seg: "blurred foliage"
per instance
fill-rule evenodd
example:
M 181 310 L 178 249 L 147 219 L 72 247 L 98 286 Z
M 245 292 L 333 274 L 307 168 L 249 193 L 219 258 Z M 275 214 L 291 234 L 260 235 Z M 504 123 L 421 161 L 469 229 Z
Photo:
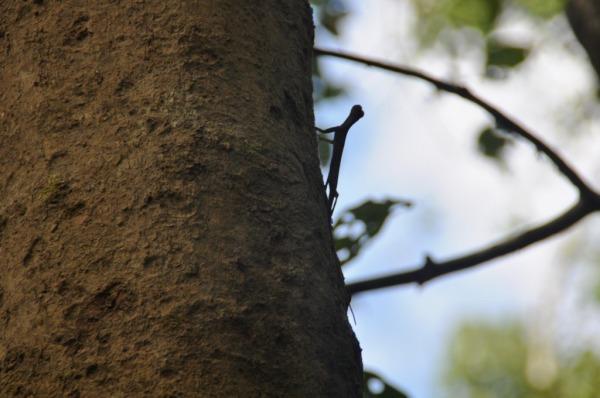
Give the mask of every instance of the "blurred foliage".
M 448 397 L 483 398 L 525 397 L 542 398 L 590 398 L 600 396 L 600 359 L 588 350 L 559 355 L 559 347 L 545 337 L 532 335 L 521 322 L 513 322 L 497 325 L 490 325 L 479 323 L 465 323 L 458 329 L 449 345 L 449 355 L 445 366 L 444 389 Z M 563 12 L 567 0 L 406 0 L 412 3 L 416 16 L 415 37 L 421 50 L 426 50 L 436 45 L 436 50 L 442 49 L 454 56 L 461 56 L 466 49 L 479 49 L 483 62 L 482 75 L 491 79 L 501 79 L 526 62 L 528 57 L 535 49 L 534 43 L 523 40 L 517 41 L 506 36 L 506 29 L 516 16 L 523 17 L 536 24 L 544 24 Z M 333 226 L 336 246 L 343 265 L 355 258 L 370 240 L 380 232 L 385 222 L 397 205 L 410 206 L 405 202 L 391 199 L 384 201 L 368 201 L 343 213 Z M 344 0 L 312 0 L 317 23 L 334 38 L 340 34 L 343 21 L 351 12 Z M 477 147 L 481 154 L 500 163 L 511 141 L 510 137 L 499 133 L 500 128 L 484 127 L 477 137 Z M 365 372 L 365 397 L 399 398 L 407 396 L 371 372 Z M 333 84 L 322 73 L 316 60 L 313 71 L 315 101 L 337 98 L 345 94 L 344 88 Z M 323 142 L 320 149 L 323 165 L 330 158 L 330 148 Z M 592 295 L 600 302 L 600 272 Z
M 356 257 L 366 245 L 369 242 L 380 232 L 385 222 L 391 214 L 393 209 L 398 206 L 409 207 L 412 205 L 410 202 L 397 199 L 388 199 L 383 201 L 378 201 L 368 200 L 358 206 L 345 211 L 334 224 L 333 229 L 335 240 L 335 244 L 341 264 L 344 265 Z
M 485 76 L 492 79 L 503 78 L 510 69 L 519 65 L 525 61 L 532 49 L 525 43 L 507 43 L 499 30 L 505 22 L 504 15 L 517 13 L 527 18 L 542 22 L 550 19 L 562 12 L 567 0 L 411 0 L 419 22 L 416 26 L 416 36 L 422 48 L 427 48 L 435 44 L 442 44 L 448 49 L 462 48 L 466 45 L 472 48 L 479 47 L 485 56 Z M 475 35 L 469 33 L 475 31 Z
M 481 398 L 588 398 L 597 397 L 600 390 L 600 359 L 588 351 L 564 356 L 558 355 L 558 349 L 541 336 L 534 336 L 527 339 L 524 325 L 513 322 L 495 326 L 479 323 L 466 323 L 459 328 L 450 342 L 444 380 L 444 388 L 448 397 Z
M 412 0 L 419 21 L 418 32 L 422 44 L 431 45 L 445 31 L 454 29 L 471 28 L 486 36 L 493 33 L 499 26 L 503 14 L 510 11 L 516 11 L 530 18 L 542 19 L 549 19 L 562 12 L 567 0 Z
M 497 40 L 491 39 L 487 41 L 486 50 L 486 76 L 494 78 L 494 70 L 500 68 L 512 68 L 520 64 L 525 60 L 530 50 L 525 46 L 514 45 Z
M 515 0 L 515 4 L 521 7 L 528 13 L 533 16 L 540 17 L 538 18 L 548 19 L 555 16 L 563 11 L 565 7 L 567 0 Z
M 418 29 L 419 37 L 424 45 L 431 45 L 445 29 L 453 29 L 467 27 L 478 30 L 484 34 L 491 32 L 501 11 L 502 2 L 499 0 L 412 0 L 419 19 L 419 24 Z
M 383 379 L 379 376 L 374 373 L 368 371 L 364 371 L 364 385 L 363 398 L 409 398 L 406 394 L 394 387 L 389 384 Z
M 315 19 L 318 25 L 322 27 L 329 33 L 334 36 L 338 36 L 340 24 L 349 12 L 345 1 L 341 0 L 310 0 L 315 14 Z M 328 79 L 324 78 L 319 66 L 319 61 L 315 57 L 313 60 L 313 95 L 315 104 L 323 100 L 332 99 L 344 95 L 345 91 L 344 87 L 334 84 Z
M 325 79 L 322 74 L 317 58 L 313 58 L 312 78 L 313 80 L 313 95 L 315 103 L 323 100 L 332 99 L 344 95 L 346 92 L 344 87 L 333 84 L 329 79 Z
M 449 23 L 456 27 L 467 26 L 477 29 L 484 33 L 491 31 L 500 12 L 500 0 L 446 0 L 444 1 L 438 1 L 435 3 L 442 7 L 439 11 L 447 16 Z
M 311 0 L 311 3 L 316 13 L 317 18 L 316 19 L 319 25 L 323 27 L 332 34 L 336 36 L 339 34 L 339 24 L 341 20 L 348 15 L 349 11 L 346 2 L 342 0 Z
M 485 60 L 482 73 L 486 77 L 492 79 L 501 79 L 506 77 L 511 70 L 526 62 L 528 55 L 533 51 L 529 43 L 518 43 L 502 36 L 499 31 L 502 25 L 506 25 L 504 15 L 520 15 L 541 22 L 549 20 L 562 12 L 567 0 L 408 0 L 412 3 L 418 22 L 415 27 L 415 37 L 423 49 L 429 48 L 435 43 L 441 44 L 447 49 L 455 52 L 457 48 L 471 47 L 480 49 Z M 334 37 L 339 35 L 341 23 L 351 13 L 346 0 L 312 0 L 317 24 Z M 321 73 L 317 59 L 313 67 L 314 96 L 315 102 L 337 98 L 346 94 L 344 88 L 334 84 Z M 496 160 L 501 160 L 508 140 L 490 130 L 479 133 L 477 147 L 483 155 Z M 320 152 L 322 165 L 326 165 L 330 155 L 330 148 L 324 143 L 320 143 Z
M 504 161 L 503 157 L 508 146 L 513 141 L 500 133 L 495 129 L 489 126 L 482 129 L 478 135 L 477 146 L 480 153 L 493 160 L 498 161 Z

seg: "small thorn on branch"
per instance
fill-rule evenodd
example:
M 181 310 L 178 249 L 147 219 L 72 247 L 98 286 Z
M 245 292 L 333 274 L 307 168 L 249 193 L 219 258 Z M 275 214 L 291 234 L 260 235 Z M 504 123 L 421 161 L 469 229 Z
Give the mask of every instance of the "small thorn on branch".
M 435 273 L 434 269 L 436 268 L 437 264 L 430 255 L 426 255 L 424 264 L 420 270 L 420 277 L 417 281 L 417 284 L 420 286 L 424 285 L 427 281 L 434 277 L 435 277 Z

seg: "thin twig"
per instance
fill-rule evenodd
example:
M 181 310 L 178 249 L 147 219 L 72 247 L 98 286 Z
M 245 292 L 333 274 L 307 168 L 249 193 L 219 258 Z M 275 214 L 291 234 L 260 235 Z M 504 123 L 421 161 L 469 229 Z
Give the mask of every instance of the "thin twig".
M 347 53 L 317 48 L 314 48 L 314 55 L 330 56 L 368 65 L 405 75 L 415 77 L 433 84 L 437 89 L 457 95 L 481 107 L 493 116 L 499 129 L 508 132 L 512 132 L 522 137 L 532 143 L 538 150 L 546 155 L 555 165 L 558 169 L 578 190 L 581 196 L 586 197 L 591 197 L 596 196 L 594 192 L 584 181 L 570 165 L 558 155 L 555 151 L 529 131 L 495 107 L 486 101 L 471 92 L 468 88 L 444 81 L 433 77 L 420 71 L 410 68 L 378 61 Z
M 600 195 L 594 191 L 561 156 L 536 136 L 486 101 L 471 92 L 465 87 L 443 81 L 411 68 L 395 65 L 341 52 L 315 48 L 313 52 L 317 55 L 332 56 L 380 68 L 405 75 L 415 77 L 433 84 L 439 90 L 455 94 L 483 108 L 494 117 L 498 129 L 518 135 L 530 142 L 550 159 L 561 173 L 575 186 L 579 193 L 579 199 L 575 205 L 561 215 L 546 223 L 471 254 L 442 262 L 436 262 L 428 255 L 424 264 L 412 270 L 370 280 L 349 284 L 348 288 L 351 294 L 387 287 L 413 283 L 423 284 L 433 279 L 446 274 L 470 268 L 480 264 L 524 248 L 532 244 L 564 231 L 591 213 L 600 210 Z

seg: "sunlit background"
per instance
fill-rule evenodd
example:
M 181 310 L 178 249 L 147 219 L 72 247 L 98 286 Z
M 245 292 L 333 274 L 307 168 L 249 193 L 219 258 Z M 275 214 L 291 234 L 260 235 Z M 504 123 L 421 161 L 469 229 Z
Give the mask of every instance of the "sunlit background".
M 593 353 L 598 351 L 600 275 L 596 269 L 600 257 L 598 216 L 589 217 L 562 234 L 497 261 L 431 281 L 424 286 L 408 285 L 356 294 L 351 303 L 357 320 L 354 327 L 362 347 L 365 367 L 411 397 L 592 397 L 600 386 L 600 362 Z M 341 123 L 353 104 L 362 104 L 366 114 L 349 133 L 342 163 L 336 216 L 368 199 L 398 198 L 414 201 L 413 208 L 396 207 L 379 234 L 344 268 L 347 283 L 418 267 L 427 255 L 439 260 L 465 254 L 554 217 L 576 202 L 576 191 L 543 156 L 523 140 L 514 141 L 492 156 L 485 156 L 478 147 L 478 135 L 493 122 L 486 113 L 460 98 L 435 91 L 431 85 L 414 79 L 324 56 L 317 61 L 325 82 L 346 89 L 344 94 L 317 102 L 316 125 L 325 128 Z M 323 10 L 316 9 L 316 46 L 341 50 L 422 69 L 435 76 L 465 85 L 524 124 L 557 150 L 593 185 L 600 188 L 600 128 L 595 75 L 562 13 L 537 16 L 517 5 L 496 17 L 493 28 L 462 28 L 443 30 L 436 36 L 436 27 L 427 26 L 439 16 L 427 14 L 426 0 L 382 0 L 374 1 L 314 1 L 348 14 L 335 22 L 336 36 L 317 22 Z M 525 49 L 522 58 L 505 67 L 491 68 L 483 45 L 487 36 Z M 372 384 L 373 392 L 381 391 L 382 385 Z M 419 15 L 415 3 L 424 7 Z M 459 12 L 478 12 L 468 8 Z M 462 3 L 448 0 L 439 3 Z

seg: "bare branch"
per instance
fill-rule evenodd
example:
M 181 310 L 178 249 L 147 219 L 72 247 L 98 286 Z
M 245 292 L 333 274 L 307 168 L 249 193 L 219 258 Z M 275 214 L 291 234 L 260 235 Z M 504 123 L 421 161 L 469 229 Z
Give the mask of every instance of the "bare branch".
M 507 239 L 489 247 L 465 256 L 441 262 L 436 262 L 428 256 L 424 265 L 413 270 L 382 277 L 360 282 L 352 283 L 347 286 L 351 294 L 387 287 L 413 283 L 423 284 L 428 281 L 446 274 L 470 268 L 480 264 L 524 248 L 532 244 L 564 231 L 591 213 L 600 210 L 600 198 L 596 198 L 594 202 L 581 200 L 566 212 L 554 219 L 542 225 L 524 232 L 512 238 Z
M 600 210 L 600 195 L 594 191 L 561 156 L 535 135 L 485 100 L 472 93 L 465 87 L 447 82 L 433 77 L 415 69 L 374 60 L 351 54 L 323 49 L 314 48 L 315 55 L 331 56 L 376 67 L 397 73 L 418 78 L 434 85 L 437 89 L 457 95 L 485 109 L 495 120 L 497 129 L 520 136 L 534 145 L 537 150 L 545 154 L 554 164 L 562 175 L 568 179 L 576 188 L 579 193 L 579 200 L 575 205 L 561 215 L 544 224 L 526 231 L 518 235 L 468 255 L 441 262 L 436 262 L 428 255 L 424 264 L 411 270 L 391 275 L 355 283 L 349 284 L 348 289 L 351 294 L 387 287 L 412 283 L 423 284 L 437 277 L 469 268 L 516 251 L 564 231 L 588 215 Z
M 347 53 L 317 48 L 313 50 L 315 55 L 330 56 L 356 62 L 424 80 L 434 85 L 437 89 L 457 95 L 479 106 L 484 109 L 494 117 L 497 127 L 501 130 L 514 133 L 520 136 L 533 144 L 538 150 L 546 155 L 555 165 L 562 174 L 578 189 L 580 196 L 592 198 L 597 195 L 592 188 L 580 177 L 574 169 L 551 148 L 532 133 L 527 130 L 491 104 L 474 94 L 466 87 L 450 83 L 433 77 L 418 70 L 406 67 L 378 61 Z

